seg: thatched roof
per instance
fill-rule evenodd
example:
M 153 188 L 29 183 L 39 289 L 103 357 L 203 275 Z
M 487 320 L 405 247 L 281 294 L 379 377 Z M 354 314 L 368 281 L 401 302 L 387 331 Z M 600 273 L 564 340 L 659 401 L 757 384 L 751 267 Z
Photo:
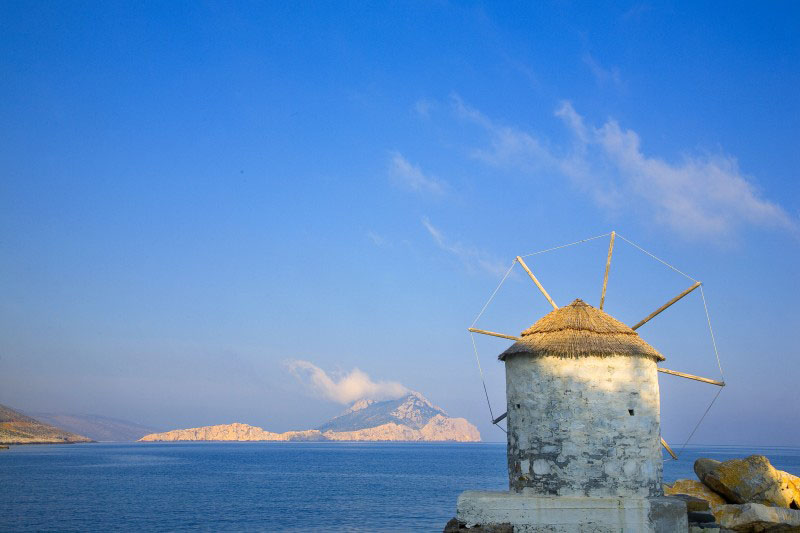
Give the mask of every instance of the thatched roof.
M 521 354 L 537 356 L 549 355 L 561 357 L 604 356 L 621 355 L 651 357 L 658 361 L 663 361 L 664 357 L 654 348 L 647 343 L 631 328 L 606 313 L 587 304 L 578 298 L 571 304 L 548 313 L 529 328 L 521 333 L 521 340 L 516 342 L 499 356 L 500 361 L 510 355 Z

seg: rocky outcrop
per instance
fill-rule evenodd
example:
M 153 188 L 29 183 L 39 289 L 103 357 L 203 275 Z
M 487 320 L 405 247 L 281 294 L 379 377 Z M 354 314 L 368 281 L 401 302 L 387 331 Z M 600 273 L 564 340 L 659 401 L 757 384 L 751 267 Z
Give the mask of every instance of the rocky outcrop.
M 304 441 L 325 440 L 318 430 L 297 431 L 291 431 L 283 433 L 275 433 L 266 431 L 261 428 L 241 423 L 232 423 L 234 424 L 219 425 L 177 430 L 160 433 L 149 434 L 138 440 L 142 442 L 171 441 Z
M 800 511 L 796 510 L 770 506 L 754 503 L 747 503 L 740 505 L 723 505 L 714 509 L 714 515 L 722 528 L 738 532 L 800 532 Z
M 338 441 L 442 441 L 471 442 L 480 441 L 480 435 L 472 425 L 464 419 L 451 419 L 437 415 L 420 430 L 394 423 L 389 423 L 371 428 L 341 432 L 327 431 L 323 433 L 318 430 L 292 431 L 281 433 L 273 433 L 254 426 L 238 423 L 177 430 L 147 435 L 141 438 L 141 442 L 198 441 L 317 441 L 321 440 Z
M 791 532 L 800 533 L 800 511 L 797 507 L 800 495 L 800 480 L 797 476 L 775 469 L 765 456 L 755 455 L 742 459 L 735 459 L 722 462 L 705 458 L 698 459 L 693 468 L 702 483 L 691 480 L 679 480 L 672 485 L 664 485 L 665 494 L 701 498 L 710 504 L 710 511 L 717 523 L 710 527 L 721 527 L 722 531 L 733 531 L 745 533 L 776 532 Z M 701 531 L 708 529 L 708 512 L 701 510 L 689 514 L 690 526 L 702 527 Z
M 39 421 L 10 408 L 0 405 L 0 443 L 7 444 L 55 444 L 93 442 L 91 439 Z
M 672 485 L 664 485 L 664 493 L 669 496 L 676 495 L 687 495 L 705 500 L 710 506 L 723 505 L 727 503 L 724 498 L 706 486 L 701 481 L 686 479 L 676 480 Z
M 800 509 L 800 486 L 796 485 L 796 476 L 775 469 L 766 457 L 759 455 L 755 455 L 742 459 L 735 459 L 723 462 L 704 458 L 696 460 L 694 468 L 699 479 L 708 487 L 725 498 L 728 502 L 737 504 L 754 503 L 778 507 Z
M 418 430 L 401 424 L 389 423 L 375 427 L 352 431 L 337 432 L 329 431 L 323 433 L 324 437 L 330 440 L 341 441 L 440 441 L 473 442 L 480 441 L 480 435 L 475 427 L 463 418 L 448 418 L 437 414 L 424 426 Z
M 464 418 L 451 418 L 440 408 L 431 403 L 419 393 L 413 392 L 399 399 L 385 401 L 359 400 L 343 413 L 314 430 L 273 433 L 257 427 L 239 423 L 178 430 L 147 435 L 139 440 L 147 442 L 160 441 L 311 441 L 318 440 L 341 441 L 433 441 L 478 442 L 481 438 L 477 428 Z

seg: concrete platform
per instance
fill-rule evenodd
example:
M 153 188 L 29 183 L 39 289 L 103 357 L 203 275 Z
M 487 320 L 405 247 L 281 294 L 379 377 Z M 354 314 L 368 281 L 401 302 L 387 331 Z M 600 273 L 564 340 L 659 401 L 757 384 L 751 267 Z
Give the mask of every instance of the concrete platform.
M 488 526 L 503 524 L 512 524 L 514 533 L 609 533 L 613 532 L 636 533 L 688 533 L 687 509 L 684 501 L 671 497 L 639 498 L 545 497 L 510 492 L 466 491 L 459 496 L 457 506 L 457 519 L 470 527 L 475 525 Z

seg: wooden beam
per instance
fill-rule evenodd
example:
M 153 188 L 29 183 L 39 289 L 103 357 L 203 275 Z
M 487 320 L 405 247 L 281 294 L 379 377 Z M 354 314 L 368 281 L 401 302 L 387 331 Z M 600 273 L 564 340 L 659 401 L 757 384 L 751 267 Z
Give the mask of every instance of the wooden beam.
M 613 249 L 615 238 L 615 232 L 612 230 L 611 234 L 609 247 L 608 252 L 604 278 L 603 282 L 602 291 L 599 309 L 601 310 L 603 309 L 610 267 L 612 256 Z
M 501 421 L 507 417 L 507 412 L 504 413 L 492 421 L 493 424 L 497 424 Z
M 663 373 L 685 378 L 690 379 L 723 387 L 725 386 L 725 382 L 702 377 L 686 373 L 679 372 L 660 367 L 656 369 Z
M 517 256 L 516 259 L 521 265 L 548 301 L 552 306 L 555 311 L 558 307 L 539 281 L 525 263 L 520 256 Z
M 520 337 L 508 335 L 480 329 L 469 327 L 468 331 L 476 333 L 508 339 L 516 341 L 522 340 Z
M 634 330 L 637 329 L 646 323 L 669 307 L 687 295 L 701 285 L 701 282 L 698 281 L 690 287 L 678 295 L 667 302 L 631 328 Z
M 661 438 L 661 443 L 662 445 L 667 451 L 674 460 L 677 460 L 678 458 L 671 448 L 663 438 Z

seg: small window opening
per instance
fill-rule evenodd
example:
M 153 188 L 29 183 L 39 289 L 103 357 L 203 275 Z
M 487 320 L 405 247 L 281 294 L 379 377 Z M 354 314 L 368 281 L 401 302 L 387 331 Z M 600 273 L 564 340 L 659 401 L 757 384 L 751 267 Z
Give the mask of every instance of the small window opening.
M 630 416 L 634 416 L 634 409 L 628 409 L 628 412 Z
M 521 408 L 520 404 L 516 404 L 516 408 L 519 409 Z

